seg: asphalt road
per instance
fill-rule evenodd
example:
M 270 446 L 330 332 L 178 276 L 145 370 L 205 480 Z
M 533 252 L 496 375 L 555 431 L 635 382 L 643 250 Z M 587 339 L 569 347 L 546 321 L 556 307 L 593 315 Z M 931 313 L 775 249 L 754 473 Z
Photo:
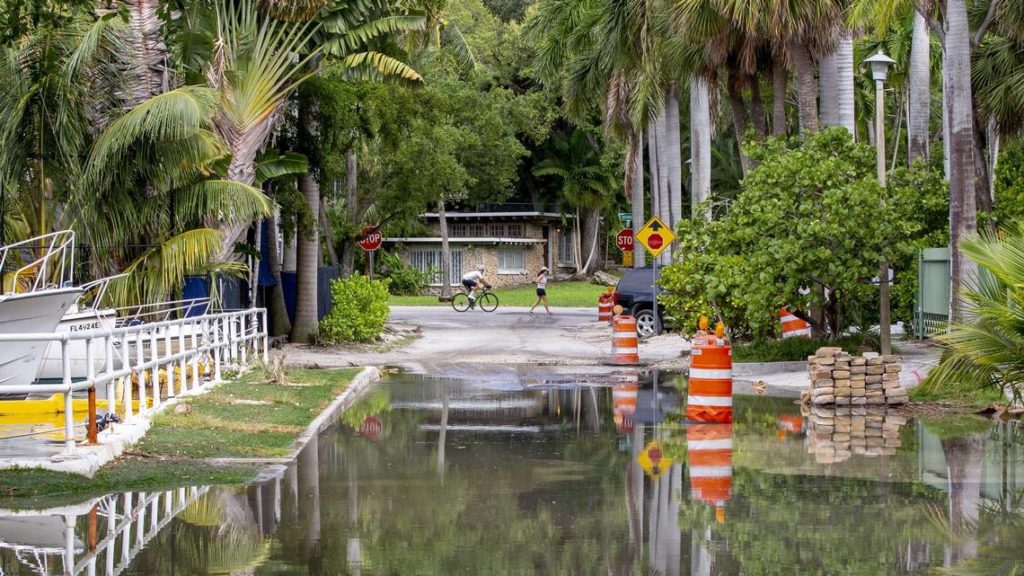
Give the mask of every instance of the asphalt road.
M 601 371 L 610 369 L 611 329 L 608 324 L 598 322 L 596 308 L 557 308 L 551 316 L 540 310 L 530 315 L 527 308 L 502 307 L 491 313 L 475 310 L 459 313 L 448 307 L 392 307 L 389 325 L 394 334 L 415 335 L 413 342 L 384 350 L 361 347 L 344 347 L 336 348 L 289 346 L 285 355 L 290 364 L 398 366 L 414 372 L 445 373 L 469 369 L 486 371 L 488 366 L 544 366 L 546 372 L 558 372 L 553 367 L 574 368 L 570 371 Z M 688 349 L 688 343 L 678 335 L 666 334 L 640 344 L 641 364 L 648 367 L 677 368 L 685 363 L 682 353 Z

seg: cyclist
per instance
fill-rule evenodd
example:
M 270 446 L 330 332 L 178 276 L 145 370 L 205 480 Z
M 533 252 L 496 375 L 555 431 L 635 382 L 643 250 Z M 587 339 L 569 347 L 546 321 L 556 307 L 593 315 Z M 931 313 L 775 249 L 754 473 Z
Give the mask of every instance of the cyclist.
M 483 264 L 479 264 L 474 271 L 469 272 L 462 277 L 462 283 L 468 294 L 471 309 L 475 306 L 475 289 L 482 284 L 485 288 L 491 288 L 491 285 L 484 278 L 485 268 Z

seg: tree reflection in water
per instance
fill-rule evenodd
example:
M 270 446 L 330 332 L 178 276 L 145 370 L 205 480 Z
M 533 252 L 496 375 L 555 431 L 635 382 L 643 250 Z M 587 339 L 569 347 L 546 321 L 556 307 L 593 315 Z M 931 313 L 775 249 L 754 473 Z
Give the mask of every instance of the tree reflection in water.
M 1015 427 L 997 443 L 989 440 L 990 426 L 942 433 L 911 421 L 887 438 L 895 453 L 857 449 L 831 446 L 844 457 L 824 464 L 814 422 L 787 399 L 738 397 L 730 433 L 728 491 L 696 490 L 704 473 L 678 416 L 681 382 L 641 382 L 631 412 L 613 414 L 612 389 L 549 384 L 519 391 L 495 390 L 465 382 L 405 379 L 380 388 L 392 410 L 384 412 L 379 394 L 358 409 L 363 412 L 312 443 L 296 464 L 243 492 L 222 490 L 211 493 L 208 511 L 182 515 L 142 554 L 132 569 L 134 574 L 641 574 L 923 574 L 940 565 L 986 575 L 987 560 L 1010 561 L 1024 532 L 1019 493 L 1011 491 L 1021 451 Z M 659 475 L 647 475 L 637 458 L 654 437 L 661 442 L 666 463 Z M 361 423 L 371 415 L 382 423 L 380 435 L 361 435 Z M 833 428 L 828 442 L 843 442 Z

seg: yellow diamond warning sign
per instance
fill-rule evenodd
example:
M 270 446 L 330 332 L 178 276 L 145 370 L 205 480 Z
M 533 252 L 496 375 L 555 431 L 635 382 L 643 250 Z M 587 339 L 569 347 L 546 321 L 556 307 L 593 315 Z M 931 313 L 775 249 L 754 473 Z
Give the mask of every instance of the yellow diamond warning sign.
M 656 216 L 650 219 L 635 235 L 636 240 L 653 256 L 657 256 L 666 249 L 673 242 L 676 237 L 670 228 L 659 218 Z
M 637 457 L 637 461 L 648 476 L 654 479 L 660 478 L 666 470 L 670 468 L 673 462 L 671 458 L 663 454 L 660 444 L 657 440 L 651 440 L 645 447 Z

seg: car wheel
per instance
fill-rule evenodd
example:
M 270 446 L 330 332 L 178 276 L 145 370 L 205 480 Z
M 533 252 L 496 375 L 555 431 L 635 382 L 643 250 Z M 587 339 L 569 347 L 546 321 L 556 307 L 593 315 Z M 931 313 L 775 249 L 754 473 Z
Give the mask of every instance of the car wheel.
M 637 327 L 637 334 L 639 338 L 644 339 L 648 338 L 657 334 L 655 322 L 655 317 L 652 309 L 644 309 L 636 312 L 634 315 Z

